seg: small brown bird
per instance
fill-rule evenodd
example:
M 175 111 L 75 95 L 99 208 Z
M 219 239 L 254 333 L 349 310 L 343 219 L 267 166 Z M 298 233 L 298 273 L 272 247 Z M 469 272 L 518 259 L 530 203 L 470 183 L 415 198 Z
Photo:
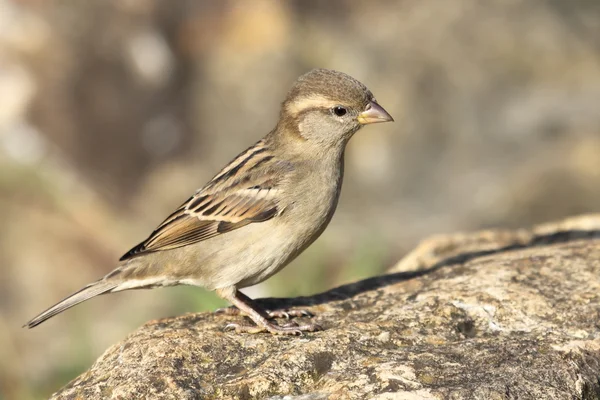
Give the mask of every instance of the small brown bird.
M 394 120 L 375 100 L 374 96 L 362 83 L 343 73 L 324 69 L 315 69 L 300 77 L 292 87 L 283 103 L 277 125 L 268 135 L 240 154 L 160 224 L 148 238 L 121 257 L 118 267 L 101 279 L 88 285 L 29 321 L 25 326 L 32 328 L 61 312 L 97 295 L 127 290 L 184 284 L 200 286 L 213 291 L 237 307 L 228 309 L 230 313 L 242 312 L 253 320 L 257 326 L 230 324 L 226 328 L 252 333 L 266 331 L 276 334 L 299 334 L 303 331 L 315 331 L 321 328 L 315 324 L 281 326 L 269 321 L 274 317 L 304 315 L 303 311 L 263 311 L 238 289 L 262 282 L 284 267 L 319 237 L 330 221 L 336 208 L 342 184 L 345 148 L 348 141 L 363 125 Z

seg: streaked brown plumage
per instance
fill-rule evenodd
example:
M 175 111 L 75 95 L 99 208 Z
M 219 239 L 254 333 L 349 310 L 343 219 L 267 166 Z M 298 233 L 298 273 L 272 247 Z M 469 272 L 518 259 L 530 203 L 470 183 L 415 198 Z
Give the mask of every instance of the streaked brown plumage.
M 285 266 L 315 240 L 329 223 L 337 205 L 343 176 L 343 156 L 346 143 L 364 124 L 394 120 L 377 103 L 369 90 L 361 83 L 345 74 L 330 70 L 316 69 L 300 77 L 289 92 L 283 104 L 277 126 L 268 135 L 240 154 L 158 226 L 147 239 L 121 257 L 119 266 L 100 280 L 89 285 L 39 315 L 25 325 L 30 328 L 71 307 L 99 294 L 132 289 L 185 284 L 200 286 L 216 291 L 218 295 L 229 301 L 256 323 L 255 327 L 230 324 L 237 332 L 256 332 L 267 331 L 277 334 L 295 334 L 321 329 L 315 324 L 278 326 L 268 319 L 284 315 L 303 315 L 302 311 L 288 313 L 276 311 L 268 313 L 260 309 L 237 289 L 261 282 Z

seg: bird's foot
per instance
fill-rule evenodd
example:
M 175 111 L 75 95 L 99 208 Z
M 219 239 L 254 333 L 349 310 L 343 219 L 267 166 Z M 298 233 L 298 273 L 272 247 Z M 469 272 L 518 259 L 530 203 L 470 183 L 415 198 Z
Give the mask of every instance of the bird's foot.
M 266 332 L 277 335 L 288 335 L 301 336 L 305 332 L 316 332 L 324 329 L 319 324 L 309 324 L 299 325 L 295 322 L 291 322 L 282 326 L 277 325 L 269 322 L 266 322 L 260 325 L 251 326 L 247 325 L 242 325 L 235 323 L 231 323 L 226 326 L 224 330 L 233 330 L 237 333 L 249 333 L 253 334 L 257 333 Z
M 230 307 L 225 307 L 216 309 L 213 314 L 227 315 L 232 316 L 236 316 L 241 314 L 241 312 L 238 307 L 232 306 L 228 306 Z
M 265 316 L 269 319 L 282 318 L 288 319 L 296 317 L 308 317 L 310 318 L 314 316 L 311 312 L 303 309 L 293 309 L 287 310 L 284 309 L 280 310 L 267 311 Z M 220 314 L 232 316 L 235 316 L 243 314 L 240 309 L 234 306 L 229 306 L 231 307 L 220 308 L 214 311 L 215 314 Z
M 239 291 L 234 287 L 229 287 L 216 290 L 218 295 L 232 303 L 235 307 L 217 310 L 217 312 L 229 315 L 235 315 L 242 314 L 248 316 L 257 325 L 253 326 L 248 326 L 235 323 L 228 324 L 224 330 L 233 330 L 239 333 L 257 333 L 266 331 L 278 335 L 302 335 L 302 332 L 313 332 L 322 330 L 322 327 L 316 324 L 306 324 L 300 325 L 292 321 L 284 325 L 280 326 L 269 321 L 269 319 L 278 318 L 288 318 L 298 316 L 312 316 L 312 314 L 304 310 L 274 311 L 264 311 L 259 307 L 248 297 Z
M 314 316 L 311 312 L 303 309 L 292 309 L 288 310 L 281 310 L 267 311 L 267 316 L 268 314 L 269 319 L 282 318 L 288 319 L 296 317 L 308 317 L 310 318 Z

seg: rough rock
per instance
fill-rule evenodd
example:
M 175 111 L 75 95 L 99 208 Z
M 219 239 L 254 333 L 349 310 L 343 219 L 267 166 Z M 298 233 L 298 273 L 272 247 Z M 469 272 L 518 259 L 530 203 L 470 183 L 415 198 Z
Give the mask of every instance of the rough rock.
M 346 285 L 315 296 L 290 299 L 261 299 L 265 307 L 308 307 L 326 330 L 300 337 L 277 337 L 266 334 L 243 335 L 222 331 L 225 323 L 243 318 L 205 313 L 151 321 L 105 352 L 90 369 L 54 395 L 53 399 L 126 399 L 149 398 L 172 399 L 228 398 L 243 399 L 355 399 L 600 399 L 600 216 L 590 215 L 520 231 L 488 231 L 429 239 L 392 269 L 389 274 Z

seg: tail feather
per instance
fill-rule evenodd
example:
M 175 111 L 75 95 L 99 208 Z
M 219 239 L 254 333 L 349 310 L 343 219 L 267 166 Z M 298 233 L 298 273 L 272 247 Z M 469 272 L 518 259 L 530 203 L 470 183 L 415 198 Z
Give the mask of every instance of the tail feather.
M 91 298 L 111 291 L 116 288 L 117 284 L 113 282 L 109 282 L 101 280 L 86 286 L 43 312 L 25 324 L 23 327 L 32 328 L 38 325 L 52 317 L 78 304 Z

